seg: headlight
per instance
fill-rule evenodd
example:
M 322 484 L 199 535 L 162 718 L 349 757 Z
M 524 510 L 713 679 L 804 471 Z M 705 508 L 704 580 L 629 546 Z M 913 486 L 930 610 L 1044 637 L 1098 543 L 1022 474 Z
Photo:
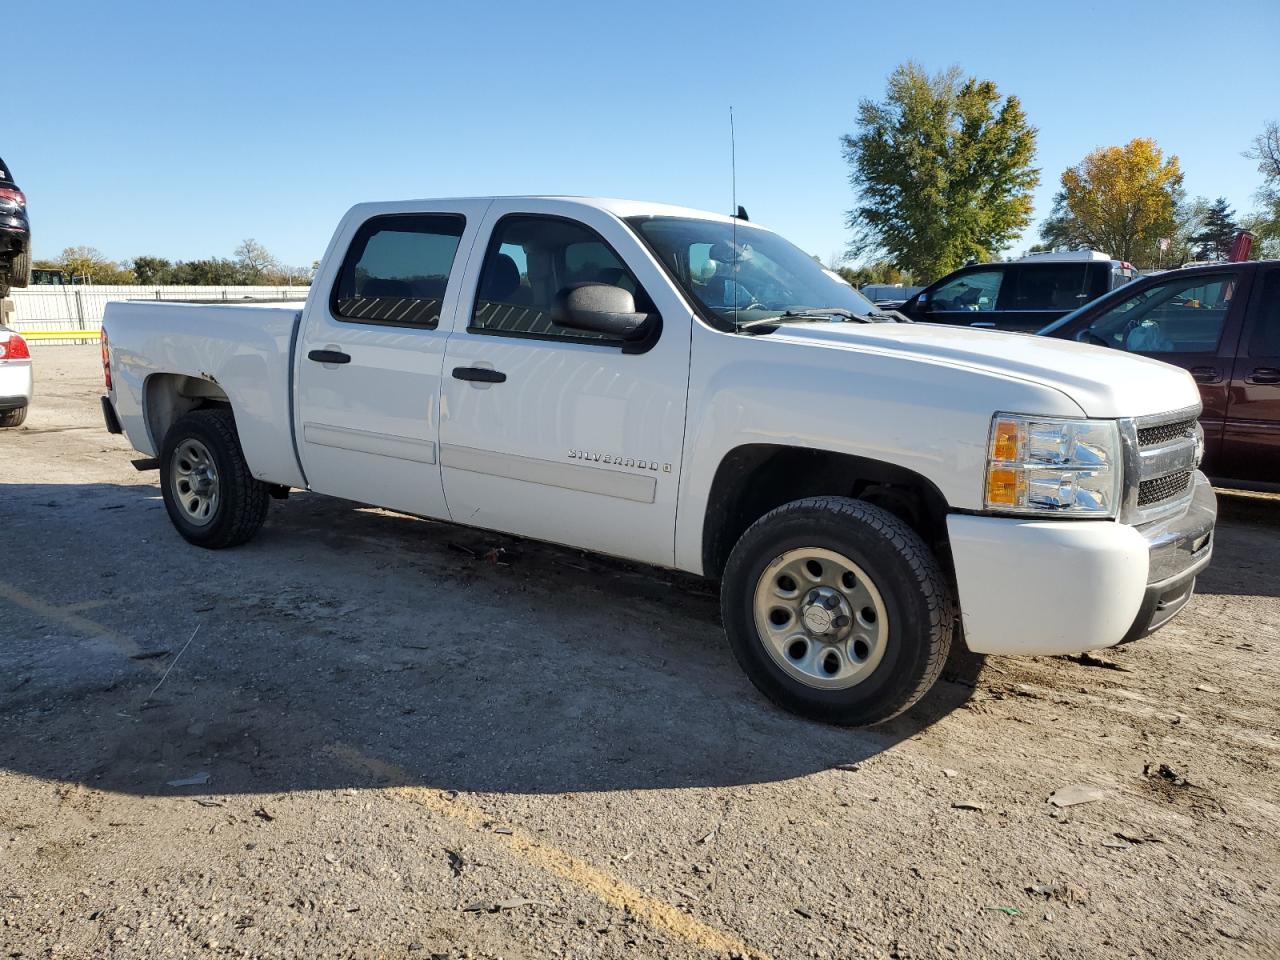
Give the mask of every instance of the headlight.
M 1106 517 L 1115 516 L 1122 496 L 1123 463 L 1118 425 L 1115 421 L 1058 419 L 998 414 L 992 420 L 984 498 L 987 509 L 1014 513 Z

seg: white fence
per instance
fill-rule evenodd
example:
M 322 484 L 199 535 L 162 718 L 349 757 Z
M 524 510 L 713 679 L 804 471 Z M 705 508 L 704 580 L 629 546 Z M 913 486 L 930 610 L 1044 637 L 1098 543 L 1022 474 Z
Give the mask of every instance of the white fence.
M 15 306 L 9 323 L 18 331 L 99 330 L 107 302 L 130 300 L 189 300 L 233 303 L 243 299 L 294 301 L 306 299 L 309 287 L 251 286 L 172 286 L 42 285 L 10 290 L 9 296 Z M 40 338 L 45 342 L 61 342 L 55 339 Z

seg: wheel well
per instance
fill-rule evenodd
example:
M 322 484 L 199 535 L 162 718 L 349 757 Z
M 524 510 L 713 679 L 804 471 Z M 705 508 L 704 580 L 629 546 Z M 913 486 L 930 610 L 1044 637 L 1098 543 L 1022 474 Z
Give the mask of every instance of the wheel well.
M 229 398 L 214 380 L 178 374 L 154 374 L 147 378 L 144 391 L 144 407 L 148 429 L 155 451 L 158 456 L 166 434 L 176 420 L 192 410 L 215 407 L 231 408 Z
M 946 499 L 932 482 L 917 473 L 889 463 L 848 454 L 779 445 L 755 444 L 735 448 L 722 460 L 712 484 L 703 528 L 703 566 L 706 576 L 720 577 L 734 545 L 755 520 L 782 504 L 810 496 L 833 495 L 859 498 L 882 507 L 905 521 L 926 540 L 945 567 L 950 567 L 949 551 L 946 547 Z

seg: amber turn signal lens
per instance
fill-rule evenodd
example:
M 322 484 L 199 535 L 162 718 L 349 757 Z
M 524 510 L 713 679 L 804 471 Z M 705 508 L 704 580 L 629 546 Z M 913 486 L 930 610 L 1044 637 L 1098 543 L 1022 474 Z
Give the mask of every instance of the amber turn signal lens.
M 1019 502 L 1020 487 L 1022 479 L 1021 471 L 1015 469 L 998 467 L 991 467 L 988 472 L 986 500 L 989 505 L 1010 506 L 1017 506 Z
M 1008 420 L 998 420 L 995 425 L 992 444 L 991 459 L 998 461 L 1012 462 L 1019 460 L 1019 426 L 1016 422 Z

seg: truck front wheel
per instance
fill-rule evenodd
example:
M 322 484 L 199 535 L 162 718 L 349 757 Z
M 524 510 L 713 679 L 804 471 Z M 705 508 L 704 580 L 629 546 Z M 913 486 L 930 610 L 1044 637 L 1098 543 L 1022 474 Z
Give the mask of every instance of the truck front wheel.
M 842 497 L 815 497 L 788 503 L 767 514 L 748 529 L 732 551 L 723 578 L 721 613 L 734 655 L 753 683 L 769 698 L 786 709 L 812 719 L 853 727 L 886 721 L 912 706 L 935 682 L 947 657 L 955 618 L 949 582 L 923 539 L 898 517 L 870 503 Z
M 253 477 L 240 446 L 232 413 L 222 409 L 196 410 L 179 418 L 166 433 L 160 456 L 160 470 L 162 494 L 169 517 L 181 535 L 191 543 L 213 549 L 235 546 L 250 540 L 264 523 L 269 503 L 268 486 Z

